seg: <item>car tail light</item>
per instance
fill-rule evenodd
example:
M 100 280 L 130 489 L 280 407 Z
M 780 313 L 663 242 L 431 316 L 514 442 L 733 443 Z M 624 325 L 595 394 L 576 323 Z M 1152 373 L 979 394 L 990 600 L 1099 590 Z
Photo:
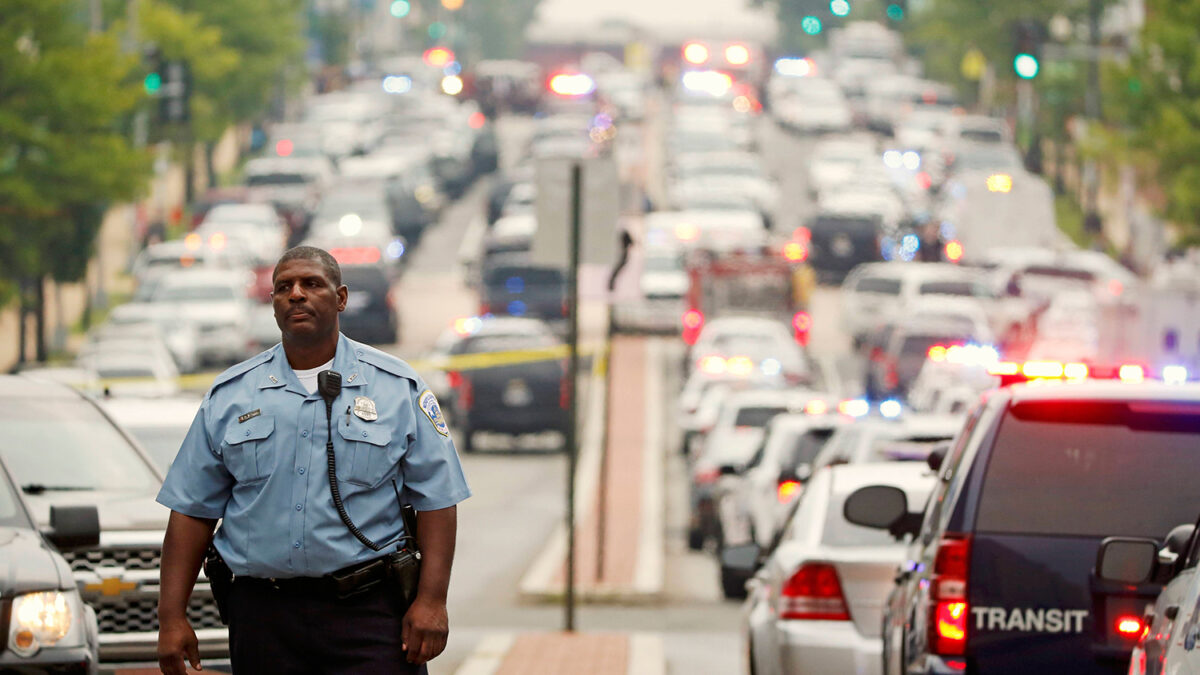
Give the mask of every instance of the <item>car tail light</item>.
M 700 370 L 707 374 L 724 374 L 727 370 L 727 360 L 717 355 L 707 355 L 698 360 L 697 365 Z
M 473 384 L 469 378 L 460 374 L 461 381 L 459 386 L 457 399 L 459 403 L 464 410 L 470 410 L 473 406 L 474 401 L 473 388 Z
M 448 371 L 446 374 L 448 384 L 451 389 L 456 389 L 463 385 L 464 379 L 461 373 L 457 371 Z
M 568 317 L 570 309 L 568 301 L 564 299 L 561 304 L 561 313 L 563 317 Z
M 560 408 L 565 410 L 569 408 L 570 403 L 569 379 L 567 374 L 565 374 L 561 377 L 560 381 L 559 404 Z
M 797 495 L 802 487 L 800 482 L 793 480 L 786 480 L 779 483 L 777 489 L 777 497 L 780 504 L 788 504 Z
M 778 614 L 781 619 L 841 621 L 850 619 L 847 606 L 836 570 L 833 565 L 826 563 L 805 563 L 783 585 L 778 602 Z
M 792 318 L 792 323 L 795 333 L 795 338 L 798 343 L 802 345 L 807 345 L 812 324 L 812 320 L 811 315 L 804 311 L 797 311 Z
M 949 262 L 956 263 L 960 261 L 964 254 L 964 249 L 961 243 L 956 240 L 952 240 L 945 245 L 945 257 Z
M 479 315 L 483 316 L 492 314 L 491 304 L 487 302 L 481 302 L 480 306 Z
M 929 614 L 929 641 L 931 652 L 940 655 L 957 656 L 965 653 L 969 609 L 967 601 L 967 582 L 969 570 L 970 539 L 962 536 L 952 535 L 943 537 L 936 553 L 931 591 L 932 610 Z
M 682 336 L 686 344 L 691 345 L 695 343 L 704 324 L 705 316 L 699 309 L 689 309 L 682 317 L 683 332 Z
M 1115 632 L 1122 637 L 1130 639 L 1139 639 L 1148 627 L 1143 622 L 1141 618 L 1133 615 L 1122 615 L 1115 621 Z

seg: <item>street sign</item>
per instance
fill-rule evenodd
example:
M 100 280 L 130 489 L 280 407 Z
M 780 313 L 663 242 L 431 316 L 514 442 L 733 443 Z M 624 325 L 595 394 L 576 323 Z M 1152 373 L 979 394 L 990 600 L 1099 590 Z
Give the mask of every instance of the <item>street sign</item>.
M 536 171 L 537 195 L 536 206 L 537 228 L 532 247 L 531 259 L 534 264 L 561 267 L 567 266 L 571 210 L 571 169 L 576 163 L 582 166 L 582 208 L 580 249 L 582 264 L 612 265 L 617 258 L 617 248 L 620 236 L 618 229 L 619 207 L 619 185 L 616 161 L 611 157 L 596 158 L 551 158 L 538 160 Z

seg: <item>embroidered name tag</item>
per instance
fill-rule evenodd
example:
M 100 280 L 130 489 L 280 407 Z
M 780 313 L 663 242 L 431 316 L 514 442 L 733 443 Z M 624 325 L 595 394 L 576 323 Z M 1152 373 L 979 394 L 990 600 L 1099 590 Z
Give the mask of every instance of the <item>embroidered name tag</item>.
M 243 423 L 251 419 L 261 415 L 261 409 L 256 409 L 238 417 L 238 422 Z

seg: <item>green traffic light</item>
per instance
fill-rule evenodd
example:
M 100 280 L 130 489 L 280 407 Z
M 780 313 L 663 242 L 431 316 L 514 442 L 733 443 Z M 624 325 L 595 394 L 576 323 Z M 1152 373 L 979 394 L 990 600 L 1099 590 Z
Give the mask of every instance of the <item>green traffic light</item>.
M 145 76 L 144 81 L 144 87 L 146 92 L 150 94 L 156 94 L 161 88 L 162 82 L 160 73 L 152 72 Z
M 1028 80 L 1036 77 L 1040 69 L 1040 65 L 1038 59 L 1033 55 L 1026 53 L 1021 53 L 1014 58 L 1013 65 L 1015 73 L 1021 78 Z
M 904 17 L 904 8 L 898 4 L 893 3 L 888 5 L 886 12 L 887 16 L 894 21 L 901 21 Z
M 391 3 L 390 12 L 393 17 L 399 18 L 403 18 L 409 14 L 411 10 L 411 3 L 407 0 L 395 0 Z
M 435 21 L 428 26 L 427 33 L 431 39 L 438 40 L 445 36 L 448 27 L 443 23 L 439 21 Z
M 822 24 L 819 18 L 810 15 L 804 17 L 801 22 L 801 28 L 807 35 L 814 36 L 820 34 L 822 30 Z
M 850 2 L 847 0 L 831 0 L 830 5 L 830 10 L 835 16 L 844 17 L 850 14 L 851 8 Z

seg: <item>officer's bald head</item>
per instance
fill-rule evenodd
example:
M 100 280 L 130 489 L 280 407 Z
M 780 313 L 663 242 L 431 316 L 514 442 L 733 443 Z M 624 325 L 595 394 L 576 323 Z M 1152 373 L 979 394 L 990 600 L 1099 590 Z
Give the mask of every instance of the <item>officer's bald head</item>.
M 326 251 L 316 247 L 303 245 L 291 248 L 284 252 L 277 262 L 273 272 L 273 281 L 279 269 L 284 264 L 293 260 L 312 260 L 318 262 L 322 267 L 326 276 L 335 288 L 342 286 L 342 280 L 339 263 Z

